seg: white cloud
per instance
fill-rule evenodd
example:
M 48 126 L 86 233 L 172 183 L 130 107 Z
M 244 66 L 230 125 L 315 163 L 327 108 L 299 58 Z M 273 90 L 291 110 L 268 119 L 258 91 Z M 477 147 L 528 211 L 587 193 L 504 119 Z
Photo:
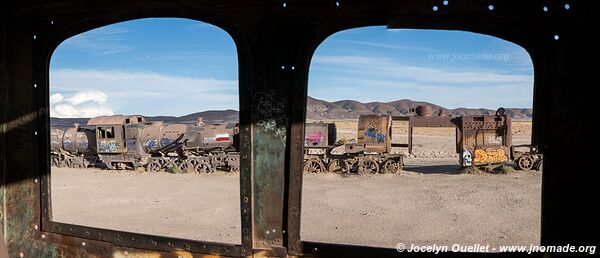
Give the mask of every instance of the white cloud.
M 334 42 L 338 42 L 365 46 L 382 48 L 400 50 L 414 51 L 418 51 L 437 52 L 437 50 L 432 48 L 421 47 L 408 45 L 395 44 L 381 43 L 372 42 L 368 41 L 346 40 L 341 39 L 339 40 L 333 40 Z
M 57 69 L 50 71 L 50 88 L 52 92 L 62 93 L 67 92 L 105 92 L 105 97 L 82 94 L 70 100 L 74 102 L 81 102 L 88 103 L 90 99 L 101 100 L 116 113 L 125 114 L 138 114 L 150 116 L 159 115 L 172 115 L 179 116 L 207 110 L 238 109 L 239 98 L 237 80 L 202 79 L 180 76 L 175 76 L 143 71 L 95 70 Z
M 69 95 L 66 97 L 59 93 L 52 94 L 50 98 L 50 117 L 73 118 L 86 118 L 104 115 L 112 115 L 115 113 L 106 105 L 107 97 L 103 92 L 97 91 L 81 91 Z
M 328 100 L 351 99 L 362 101 L 391 101 L 401 99 L 409 99 L 429 102 L 450 108 L 463 107 L 479 108 L 516 107 L 531 107 L 533 96 L 533 76 L 531 71 L 503 71 L 499 69 L 463 67 L 458 66 L 438 68 L 401 64 L 394 60 L 387 58 L 377 58 L 354 55 L 315 56 L 311 69 L 314 70 L 309 79 L 309 94 L 314 97 Z
M 108 55 L 131 51 L 133 48 L 123 43 L 123 35 L 129 32 L 127 29 L 121 27 L 111 26 L 107 26 L 99 28 L 77 35 L 66 40 L 63 44 L 68 47 L 72 47 L 79 50 L 97 55 Z
M 344 72 L 357 75 L 357 74 L 366 75 L 373 77 L 423 82 L 462 83 L 516 83 L 531 82 L 531 76 L 497 72 L 497 71 L 468 69 L 468 71 L 461 71 L 457 69 L 443 69 L 415 66 L 399 64 L 389 59 L 358 56 L 316 56 L 313 60 L 314 63 L 324 67 L 331 67 L 330 71 Z

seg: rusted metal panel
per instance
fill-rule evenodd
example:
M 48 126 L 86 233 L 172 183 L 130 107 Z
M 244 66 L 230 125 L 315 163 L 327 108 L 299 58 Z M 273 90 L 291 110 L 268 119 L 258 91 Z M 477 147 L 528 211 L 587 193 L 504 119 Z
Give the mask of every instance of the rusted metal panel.
M 358 144 L 364 145 L 364 151 L 369 152 L 385 153 L 390 151 L 391 145 L 391 116 L 371 115 L 360 115 L 358 123 L 358 129 L 357 140 Z
M 126 151 L 125 147 L 124 128 L 118 125 L 114 125 L 112 126 L 99 126 L 96 128 L 97 142 L 97 149 L 98 153 L 125 153 Z
M 431 4 L 414 1 L 341 1 L 341 7 L 329 1 L 288 1 L 286 9 L 278 1 L 137 1 L 102 3 L 83 1 L 26 1 L 4 4 L 0 11 L 1 43 L 0 62 L 1 114 L 3 144 L 0 161 L 3 175 L 5 233 L 11 257 L 18 257 L 21 251 L 25 257 L 86 257 L 91 256 L 106 257 L 122 255 L 126 250 L 135 255 L 151 257 L 158 252 L 151 249 L 128 249 L 112 242 L 92 241 L 83 248 L 80 241 L 86 237 L 68 237 L 63 233 L 43 239 L 34 237 L 30 232 L 32 225 L 39 221 L 39 201 L 49 202 L 48 193 L 35 190 L 33 179 L 47 175 L 49 141 L 48 114 L 48 58 L 54 47 L 64 39 L 87 30 L 119 21 L 148 17 L 184 17 L 208 21 L 224 28 L 232 35 L 238 47 L 240 70 L 240 108 L 242 159 L 241 187 L 243 232 L 242 254 L 250 255 L 257 245 L 280 248 L 280 242 L 271 245 L 256 229 L 286 223 L 288 230 L 286 247 L 295 254 L 311 256 L 399 256 L 394 249 L 371 248 L 307 243 L 301 249 L 299 218 L 302 176 L 297 167 L 301 163 L 308 66 L 313 51 L 324 38 L 339 30 L 370 25 L 387 25 L 391 28 L 454 29 L 493 35 L 522 45 L 530 54 L 535 64 L 534 112 L 534 142 L 544 154 L 545 169 L 543 179 L 542 244 L 582 244 L 597 238 L 598 214 L 581 196 L 597 196 L 598 188 L 594 186 L 594 173 L 581 173 L 574 177 L 572 171 L 586 171 L 586 164 L 563 162 L 573 150 L 583 149 L 589 145 L 587 138 L 580 136 L 589 133 L 589 125 L 581 122 L 593 116 L 590 112 L 582 112 L 577 103 L 594 103 L 595 96 L 579 88 L 595 83 L 596 56 L 592 54 L 598 43 L 589 37 L 598 3 L 594 1 L 573 1 L 569 11 L 560 3 L 548 3 L 552 12 L 541 12 L 541 1 L 522 1 L 512 0 L 496 3 L 493 12 L 488 9 L 489 1 L 451 2 L 449 7 L 432 13 Z M 282 117 L 292 119 L 280 124 L 286 127 L 287 145 L 267 146 L 274 143 L 275 135 L 261 131 L 257 123 L 264 118 L 255 107 L 255 93 L 279 90 L 278 97 L 287 98 Z M 273 219 L 263 220 L 251 214 L 269 214 Z M 287 221 L 280 220 L 274 213 L 287 214 Z M 159 254 L 177 257 L 176 250 Z M 289 193 L 281 197 L 282 184 Z M 192 255 L 210 255 L 205 250 Z M 288 198 L 286 207 L 278 200 Z
M 113 115 L 115 116 L 101 116 L 92 118 L 88 121 L 87 125 L 123 125 L 127 124 L 146 123 L 145 117 L 137 115 L 127 116 L 117 115 Z
M 511 120 L 510 116 L 503 114 L 495 115 L 463 116 L 456 119 L 457 126 L 460 133 L 457 137 L 458 152 L 460 157 L 460 162 L 463 166 L 467 166 L 471 163 L 476 166 L 504 163 L 510 160 L 512 141 Z
M 306 124 L 304 142 L 304 147 L 326 147 L 331 146 L 335 144 L 336 134 L 336 127 L 334 123 L 313 122 L 313 123 Z
M 252 161 L 253 161 L 254 223 L 253 227 L 254 233 L 254 248 L 260 248 L 283 245 L 283 215 L 281 211 L 283 206 L 284 186 L 284 175 L 287 129 L 289 120 L 285 112 L 286 101 L 277 91 L 257 92 L 254 97 L 254 121 L 252 125 L 253 137 Z

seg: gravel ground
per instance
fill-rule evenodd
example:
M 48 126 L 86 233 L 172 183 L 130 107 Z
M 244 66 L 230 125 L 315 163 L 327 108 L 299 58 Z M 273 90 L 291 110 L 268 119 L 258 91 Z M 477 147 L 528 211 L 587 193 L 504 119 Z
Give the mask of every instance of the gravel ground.
M 473 175 L 457 174 L 456 158 L 441 158 L 433 159 L 411 158 L 406 160 L 404 175 L 343 176 L 332 174 L 315 174 L 305 175 L 303 193 L 302 240 L 389 247 L 394 247 L 399 241 L 408 244 L 521 244 L 526 245 L 539 243 L 541 173 L 533 171 L 518 172 L 510 174 L 489 174 Z M 84 169 L 52 168 L 52 188 L 53 220 L 62 222 L 128 231 L 192 239 L 232 243 L 240 243 L 239 179 L 237 174 L 224 174 L 202 175 L 105 171 L 94 169 Z

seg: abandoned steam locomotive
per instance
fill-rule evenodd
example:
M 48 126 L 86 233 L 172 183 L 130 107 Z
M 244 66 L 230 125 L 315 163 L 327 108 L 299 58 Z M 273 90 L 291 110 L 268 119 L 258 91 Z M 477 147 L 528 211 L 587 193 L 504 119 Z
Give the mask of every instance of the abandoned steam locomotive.
M 146 171 L 155 172 L 163 169 L 171 172 L 175 167 L 183 172 L 195 171 L 200 172 L 211 172 L 217 169 L 228 171 L 239 171 L 239 156 L 238 149 L 239 135 L 237 125 L 229 128 L 225 125 L 204 125 L 200 117 L 195 125 L 181 124 L 165 124 L 161 122 L 148 123 L 143 116 L 103 116 L 90 119 L 85 126 L 76 125 L 65 130 L 55 128 L 51 128 L 51 165 L 55 166 L 80 167 L 87 167 L 91 165 L 111 169 L 135 169 L 141 166 L 145 167 Z
M 402 170 L 403 155 L 392 151 L 392 147 L 407 147 L 410 154 L 412 150 L 412 135 L 413 127 L 452 127 L 456 129 L 456 151 L 459 155 L 459 162 L 463 167 L 473 166 L 498 165 L 513 160 L 520 169 L 542 169 L 542 159 L 535 146 L 529 145 L 512 146 L 511 120 L 504 109 L 500 109 L 493 115 L 486 115 L 451 117 L 444 116 L 442 112 L 437 116 L 432 116 L 430 108 L 418 106 L 416 115 L 400 117 L 385 115 L 359 115 L 357 138 L 355 142 L 337 143 L 335 123 L 314 122 L 306 124 L 305 131 L 303 171 L 307 173 L 331 172 L 338 173 L 397 173 Z M 51 128 L 51 166 L 75 168 L 93 166 L 111 169 L 135 169 L 142 166 L 149 172 L 178 170 L 182 172 L 212 172 L 218 169 L 225 171 L 239 171 L 239 125 L 231 126 L 220 124 L 204 124 L 201 118 L 194 124 L 165 124 L 161 122 L 147 122 L 143 116 L 117 116 L 92 117 L 85 126 L 76 125 L 66 129 Z M 408 121 L 408 144 L 392 143 L 392 126 L 394 121 Z

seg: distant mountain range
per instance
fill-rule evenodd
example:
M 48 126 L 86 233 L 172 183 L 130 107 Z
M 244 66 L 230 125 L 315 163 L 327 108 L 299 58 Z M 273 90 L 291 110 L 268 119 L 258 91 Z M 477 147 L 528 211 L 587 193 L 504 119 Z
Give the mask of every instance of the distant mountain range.
M 238 118 L 239 112 L 235 110 L 227 109 L 229 110 L 208 111 L 198 112 L 179 117 L 171 116 L 145 116 L 147 121 L 162 121 L 166 123 L 177 123 L 192 124 L 196 123 L 196 119 L 199 117 L 203 117 L 205 123 L 209 124 L 238 123 Z M 83 125 L 87 124 L 88 118 L 59 118 L 51 117 L 51 125 L 59 127 L 67 127 L 72 126 L 75 122 Z
M 427 105 L 432 106 L 435 115 L 439 109 L 445 110 L 446 114 L 450 116 L 494 114 L 495 110 L 481 108 L 477 109 L 465 108 L 448 109 L 431 103 L 410 100 L 406 99 L 389 102 L 374 102 L 364 103 L 352 100 L 343 100 L 331 102 L 308 97 L 307 118 L 313 120 L 352 119 L 357 119 L 360 114 L 376 114 L 400 116 L 405 116 L 410 114 L 410 109 L 414 108 L 420 105 Z M 206 111 L 194 113 L 179 117 L 171 116 L 146 116 L 147 121 L 162 121 L 166 123 L 183 123 L 190 124 L 195 123 L 197 117 L 203 117 L 206 123 L 234 123 L 238 121 L 238 111 L 229 109 L 229 110 Z M 57 118 L 51 117 L 51 125 L 65 127 L 73 125 L 75 123 L 86 124 L 89 118 Z M 533 113 L 532 109 L 526 108 L 507 108 L 508 114 L 514 119 L 531 119 Z
M 448 116 L 476 115 L 489 114 L 495 114 L 496 110 L 480 108 L 476 109 L 468 108 L 464 108 L 448 109 L 431 103 L 406 99 L 389 102 L 374 102 L 364 103 L 352 100 L 343 100 L 331 102 L 308 97 L 307 114 L 307 118 L 312 120 L 327 119 L 355 119 L 362 114 L 375 114 L 401 116 L 405 116 L 410 114 L 410 110 L 420 105 L 430 105 L 436 115 L 439 109 L 443 109 Z M 515 119 L 531 119 L 533 113 L 532 109 L 526 108 L 506 108 L 509 115 Z

